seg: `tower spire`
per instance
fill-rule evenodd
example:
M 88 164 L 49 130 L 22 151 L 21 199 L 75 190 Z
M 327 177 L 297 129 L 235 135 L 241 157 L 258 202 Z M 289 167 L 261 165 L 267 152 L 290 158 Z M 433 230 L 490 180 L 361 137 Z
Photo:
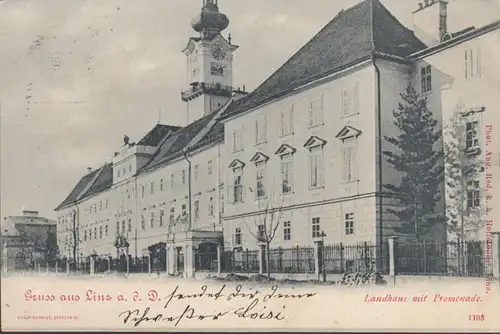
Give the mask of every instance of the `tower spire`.
M 203 6 L 200 14 L 192 20 L 192 26 L 195 31 L 199 32 L 202 38 L 209 40 L 220 34 L 220 32 L 227 28 L 229 24 L 229 20 L 225 14 L 219 12 L 218 4 L 218 0 L 203 0 Z

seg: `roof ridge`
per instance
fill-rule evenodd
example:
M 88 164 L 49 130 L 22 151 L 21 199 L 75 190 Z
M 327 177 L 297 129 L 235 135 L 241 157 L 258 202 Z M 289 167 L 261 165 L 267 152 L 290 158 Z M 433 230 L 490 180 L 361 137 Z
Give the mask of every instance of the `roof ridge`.
M 275 74 L 291 62 L 294 57 L 299 54 L 315 39 L 316 39 L 319 34 L 323 31 L 336 19 L 342 14 L 347 11 L 349 11 L 356 8 L 368 0 L 365 0 L 346 10 L 342 9 L 316 33 L 306 42 L 291 56 L 277 69 L 270 75 L 258 86 L 253 91 L 257 91 L 269 81 L 273 78 Z

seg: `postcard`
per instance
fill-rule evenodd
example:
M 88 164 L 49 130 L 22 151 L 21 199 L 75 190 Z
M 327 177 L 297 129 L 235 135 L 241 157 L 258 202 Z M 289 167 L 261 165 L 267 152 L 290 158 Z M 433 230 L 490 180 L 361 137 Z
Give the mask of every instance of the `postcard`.
M 500 2 L 496 0 L 299 0 L 249 1 L 205 0 L 173 1 L 89 0 L 0 0 L 1 254 L 1 331 L 311 331 L 470 332 L 500 331 Z

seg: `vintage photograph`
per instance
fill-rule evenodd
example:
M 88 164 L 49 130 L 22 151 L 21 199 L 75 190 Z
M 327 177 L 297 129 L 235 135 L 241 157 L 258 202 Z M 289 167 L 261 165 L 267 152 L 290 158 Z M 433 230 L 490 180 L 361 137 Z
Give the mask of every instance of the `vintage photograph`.
M 120 0 L 0 0 L 1 260 L 2 330 L 262 330 L 463 331 L 500 330 L 500 121 L 500 0 L 316 0 L 230 1 L 226 0 L 144 1 Z

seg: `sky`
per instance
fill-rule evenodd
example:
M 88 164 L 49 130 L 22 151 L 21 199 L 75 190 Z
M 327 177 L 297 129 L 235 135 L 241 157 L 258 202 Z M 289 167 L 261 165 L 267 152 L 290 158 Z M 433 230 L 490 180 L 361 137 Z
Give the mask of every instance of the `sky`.
M 69 0 L 0 0 L 0 204 L 0 216 L 19 215 L 22 209 L 39 210 L 41 215 L 51 218 L 57 216 L 53 210 L 67 195 L 88 167 L 97 168 L 112 157 L 114 151 L 121 146 L 125 133 L 136 142 L 157 123 L 179 125 L 185 118 L 185 107 L 179 93 L 187 88 L 184 49 L 190 36 L 198 36 L 189 24 L 201 9 L 202 0 Z M 235 88 L 245 86 L 247 91 L 253 90 L 277 69 L 341 10 L 355 5 L 360 0 L 255 0 L 249 1 L 219 0 L 219 9 L 229 17 L 230 24 L 222 35 L 232 34 L 232 43 L 241 46 L 236 52 L 233 67 Z M 500 0 L 450 0 L 450 21 L 467 26 L 470 21 L 479 26 L 498 18 L 500 14 Z M 412 30 L 412 11 L 417 8 L 417 0 L 381 0 L 383 4 L 406 26 Z

